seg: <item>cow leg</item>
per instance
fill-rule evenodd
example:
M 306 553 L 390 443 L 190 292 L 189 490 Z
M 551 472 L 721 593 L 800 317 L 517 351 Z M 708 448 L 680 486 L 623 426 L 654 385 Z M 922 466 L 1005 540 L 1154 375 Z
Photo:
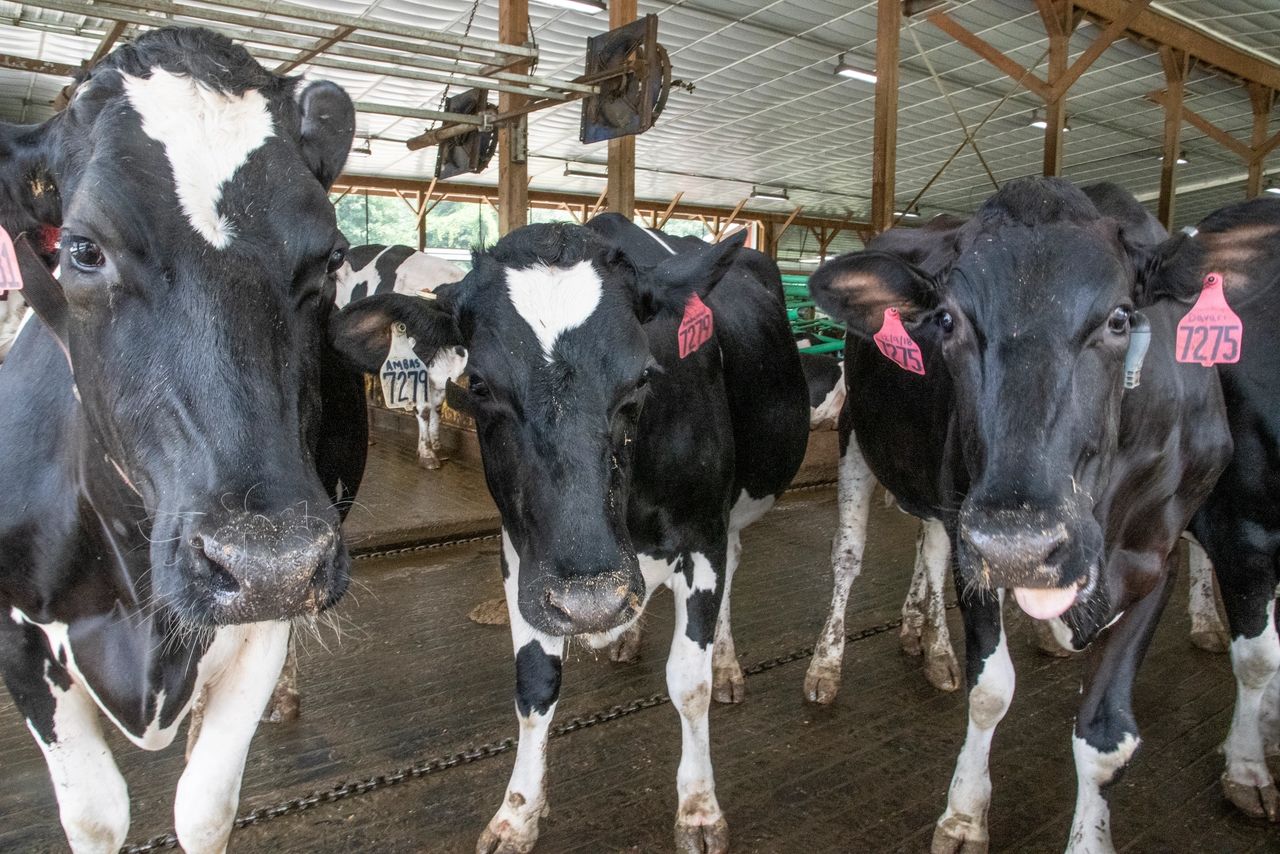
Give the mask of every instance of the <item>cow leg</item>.
M 952 645 L 946 620 L 946 611 L 944 597 L 945 581 L 950 555 L 950 541 L 944 525 L 939 520 L 925 520 L 919 540 L 917 562 L 925 565 L 927 584 L 926 617 L 923 627 L 923 638 L 926 679 L 937 689 L 949 692 L 958 689 L 961 682 L 960 669 Z
M 431 432 L 430 418 L 429 414 L 431 409 L 428 394 L 428 401 L 417 406 L 416 413 L 418 428 L 418 435 L 417 454 L 419 465 L 429 470 L 436 470 L 440 468 L 441 464 L 430 439 Z
M 609 651 L 610 660 L 616 663 L 628 664 L 633 663 L 639 659 L 643 635 L 640 621 L 636 621 L 610 646 Z
M 432 450 L 438 453 L 442 447 L 440 438 L 441 410 L 445 395 L 445 386 L 437 383 L 429 378 L 428 387 L 428 433 L 430 446 Z
M 741 540 L 739 531 L 731 530 L 729 534 L 724 585 L 716 628 L 712 667 L 713 681 L 713 698 L 719 703 L 741 703 L 745 695 L 745 680 L 737 655 L 730 620 L 731 585 L 741 554 Z
M 712 682 L 712 659 L 720 597 L 718 579 L 705 555 L 694 553 L 686 558 L 688 572 L 677 572 L 672 579 L 675 607 L 675 627 L 666 670 L 668 691 L 681 719 L 682 749 L 677 778 L 678 806 L 675 828 L 676 851 L 682 854 L 722 854 L 728 850 L 728 828 L 716 798 L 710 750 L 708 722 Z
M 845 637 L 845 617 L 850 587 L 861 571 L 871 499 L 876 482 L 857 445 L 856 437 L 850 435 L 839 465 L 838 482 L 838 511 L 837 530 L 832 547 L 832 565 L 834 581 L 830 612 L 815 649 L 814 655 L 805 677 L 805 696 L 809 701 L 825 704 L 833 703 L 840 687 Z
M 1213 567 L 1207 555 L 1200 544 L 1188 538 L 1189 590 L 1188 608 L 1191 620 L 1190 638 L 1193 645 L 1206 651 L 1217 653 L 1227 652 L 1231 644 L 1231 639 L 1219 616 L 1214 589 Z
M 252 737 L 275 686 L 287 654 L 289 637 L 289 624 L 280 620 L 221 630 L 238 632 L 238 648 L 221 672 L 212 675 L 205 691 L 203 723 L 177 787 L 174 810 L 176 835 L 185 852 L 209 852 L 213 854 L 225 851 L 237 808 L 244 764 Z
M 504 533 L 504 548 L 507 576 L 504 580 L 516 666 L 515 706 L 519 724 L 519 735 L 516 759 L 502 803 L 477 842 L 476 854 L 525 854 L 533 849 L 539 834 L 538 820 L 547 813 L 546 754 L 549 731 L 560 692 L 564 638 L 547 635 L 536 630 L 524 620 L 517 602 L 519 562 Z
M 1002 620 L 1000 597 L 991 591 L 976 591 L 961 599 L 966 637 L 966 679 L 969 690 L 967 730 L 949 789 L 947 808 L 937 822 L 931 845 L 931 854 L 984 854 L 988 848 L 987 815 L 991 793 L 988 759 L 995 729 L 1006 713 L 1012 701 L 1016 681 Z
M 262 716 L 262 723 L 280 723 L 296 721 L 300 715 L 300 697 L 297 686 L 298 670 L 296 654 L 296 645 L 291 634 L 290 636 L 287 655 L 276 685 Z
M 923 637 L 930 580 L 924 554 L 924 538 L 925 534 L 923 523 L 917 538 L 916 558 L 908 591 L 902 607 L 902 624 L 900 628 L 900 644 L 904 653 L 913 657 L 922 655 L 923 651 L 922 638 Z
M 1237 691 L 1230 731 L 1222 747 L 1226 762 L 1222 785 L 1226 797 L 1242 811 L 1253 817 L 1280 821 L 1280 797 L 1266 762 L 1266 747 L 1270 734 L 1264 724 L 1264 715 L 1273 720 L 1276 710 L 1264 707 L 1268 696 L 1274 697 L 1271 686 L 1280 670 L 1280 638 L 1277 634 L 1275 614 L 1275 576 L 1265 556 L 1250 556 L 1238 563 L 1218 561 L 1217 570 L 1232 634 L 1230 653 Z
M 1077 801 L 1067 850 L 1068 854 L 1100 854 L 1114 851 L 1111 836 L 1109 807 L 1104 790 L 1128 764 L 1141 742 L 1132 709 L 1132 686 L 1161 614 L 1174 586 L 1174 558 L 1170 557 L 1156 587 L 1122 615 L 1116 623 L 1102 633 L 1091 646 L 1085 672 L 1082 703 L 1077 716 L 1073 736 L 1073 747 L 1077 776 Z
M 28 626 L 14 631 L 25 631 L 11 659 L 16 664 L 5 668 L 4 678 L 15 704 L 44 755 L 58 803 L 61 823 L 72 851 L 115 854 L 125 842 L 130 822 L 129 798 L 126 783 L 117 768 L 101 728 L 98 709 L 84 687 L 72 681 L 61 667 L 45 659 L 44 643 L 37 629 Z M 1 640 L 6 646 L 11 642 L 7 632 Z

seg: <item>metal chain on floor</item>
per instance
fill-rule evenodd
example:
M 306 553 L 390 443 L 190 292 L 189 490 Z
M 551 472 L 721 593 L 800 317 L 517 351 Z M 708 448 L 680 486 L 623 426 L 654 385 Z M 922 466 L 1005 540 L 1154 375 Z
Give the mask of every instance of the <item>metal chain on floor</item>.
M 339 783 L 328 789 L 315 791 L 242 814 L 235 819 L 234 828 L 240 829 L 308 810 L 320 805 L 339 801 L 392 787 L 408 780 L 420 778 L 503 754 L 515 748 L 517 739 L 508 737 L 447 755 L 421 760 L 409 766 L 360 780 Z M 663 691 L 595 712 L 575 717 L 550 729 L 550 738 L 556 738 L 604 724 L 670 703 L 670 697 Z M 395 556 L 497 539 L 500 535 L 495 533 L 466 538 L 404 547 L 356 555 L 357 559 Z M 813 655 L 815 645 L 808 645 L 787 653 L 761 661 L 743 669 L 744 677 L 752 677 Z M 121 849 L 121 854 L 143 854 L 177 847 L 178 841 L 174 834 L 166 833 Z M 899 627 L 903 621 L 900 618 L 845 634 L 846 642 L 853 643 L 871 638 Z M 815 490 L 831 487 L 833 480 L 792 488 L 788 492 Z
M 351 782 L 342 782 L 328 789 L 316 791 L 242 814 L 235 819 L 234 828 L 240 829 L 304 811 L 323 804 L 331 803 L 389 788 L 411 779 L 416 779 L 497 756 L 513 750 L 518 742 L 514 737 L 508 737 L 443 756 L 422 760 L 394 771 Z M 550 738 L 556 738 L 604 724 L 670 703 L 669 695 L 659 692 L 596 712 L 575 717 L 550 729 Z M 753 677 L 813 655 L 815 645 L 809 645 L 784 654 L 764 660 L 743 669 L 744 677 Z M 121 849 L 121 854 L 139 854 L 178 847 L 178 840 L 171 832 Z M 899 618 L 845 634 L 847 644 L 863 641 L 898 628 L 904 622 Z

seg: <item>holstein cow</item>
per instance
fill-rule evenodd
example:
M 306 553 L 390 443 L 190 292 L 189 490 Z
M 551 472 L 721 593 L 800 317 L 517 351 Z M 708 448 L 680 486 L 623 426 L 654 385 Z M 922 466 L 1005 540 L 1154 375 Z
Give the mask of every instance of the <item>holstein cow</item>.
M 360 377 L 328 343 L 335 271 L 346 249 L 325 191 L 342 168 L 354 131 L 353 103 L 339 87 L 274 75 L 225 38 L 197 28 L 145 32 L 101 61 L 84 77 L 67 109 L 39 127 L 4 128 L 3 185 L 20 191 L 5 200 L 4 223 L 30 218 L 62 229 L 59 278 L 53 279 L 25 237 L 16 240 L 27 299 L 35 309 L 0 372 L 0 672 L 47 761 L 67 838 L 75 851 L 118 851 L 129 829 L 129 795 L 101 730 L 100 713 L 137 746 L 154 750 L 170 744 L 196 695 L 206 694 L 204 725 L 177 788 L 174 808 L 177 836 L 186 851 L 223 851 L 232 827 L 246 752 L 284 659 L 291 618 L 307 618 L 336 603 L 348 586 L 349 557 L 338 529 L 340 505 L 357 487 L 364 465 L 365 425 Z
M 0 225 L 11 235 L 30 233 L 37 254 L 52 268 L 56 263 L 58 228 L 47 224 L 57 220 L 58 199 L 56 191 L 38 171 L 9 168 L 0 171 Z M 6 358 L 26 314 L 27 306 L 20 290 L 5 290 L 0 287 L 0 363 Z M 0 162 L 15 162 L 25 147 L 26 127 L 13 125 L 0 125 Z
M 1221 781 L 1226 795 L 1239 809 L 1252 816 L 1280 820 L 1280 798 L 1267 764 L 1267 755 L 1280 751 L 1280 645 L 1276 624 L 1276 594 L 1280 576 L 1280 395 L 1280 351 L 1273 334 L 1280 325 L 1280 200 L 1265 198 L 1237 204 L 1215 212 L 1199 224 L 1196 240 L 1205 250 L 1204 271 L 1222 277 L 1222 294 L 1241 322 L 1245 339 L 1236 353 L 1239 361 L 1218 365 L 1235 449 L 1233 458 L 1190 528 L 1213 562 L 1231 632 L 1230 652 L 1237 683 L 1237 698 L 1229 735 L 1222 747 L 1227 765 Z M 1232 326 L 1224 312 L 1223 329 Z
M 341 308 L 355 300 L 378 294 L 397 293 L 418 297 L 434 292 L 440 285 L 460 281 L 465 273 L 456 265 L 403 245 L 374 245 L 351 247 L 336 274 L 336 304 Z M 440 469 L 440 419 L 447 383 L 458 379 L 465 370 L 466 352 L 460 345 L 441 348 L 422 361 L 427 370 L 426 395 L 415 407 L 419 430 L 417 453 L 419 462 L 425 469 Z
M 801 349 L 800 356 L 809 396 L 810 414 L 810 426 L 812 430 L 834 429 L 845 402 L 847 394 L 842 361 L 830 354 L 810 354 Z
M 1063 644 L 1090 651 L 1073 740 L 1078 792 L 1068 851 L 1108 851 L 1112 848 L 1105 788 L 1131 759 L 1140 742 L 1131 704 L 1132 681 L 1173 583 L 1177 540 L 1225 465 L 1232 449 L 1216 372 L 1175 361 L 1175 327 L 1200 289 L 1194 244 L 1183 235 L 1152 248 L 1130 241 L 1124 228 L 1065 180 L 1033 178 L 1009 182 L 966 223 L 892 235 L 886 242 L 826 263 L 809 281 L 816 302 L 851 330 L 846 352 L 852 431 L 841 457 L 841 512 L 865 513 L 860 486 L 874 474 L 909 512 L 941 522 L 954 546 L 956 590 L 965 622 L 970 724 L 933 842 L 934 852 L 985 851 L 991 786 L 987 768 L 992 735 L 1013 697 L 1014 674 L 1000 618 L 1006 589 L 1030 617 L 1051 620 Z M 1134 325 L 1152 330 L 1139 386 L 1123 387 Z M 853 548 L 836 554 L 838 574 L 854 564 Z
M 649 596 L 663 583 L 673 588 L 676 617 L 666 680 L 683 732 L 675 832 L 678 851 L 724 852 L 728 830 L 715 793 L 708 732 L 715 628 L 739 557 L 739 531 L 771 505 L 799 468 L 807 437 L 806 399 L 800 365 L 786 319 L 776 265 L 732 239 L 672 255 L 627 221 L 605 216 L 583 226 L 551 224 L 522 227 L 475 257 L 475 269 L 445 297 L 469 350 L 469 387 L 450 394 L 476 418 L 486 478 L 503 520 L 502 566 L 516 659 L 516 708 L 520 723 L 519 751 L 503 803 L 478 842 L 478 852 L 530 851 L 547 808 L 545 757 L 549 727 L 558 700 L 565 638 L 580 635 L 596 648 L 612 642 L 639 617 Z M 421 311 L 403 296 L 386 296 L 355 303 L 343 312 L 407 325 L 411 334 L 425 325 Z M 645 244 L 654 245 L 662 254 L 646 255 Z M 386 352 L 372 347 L 370 364 Z

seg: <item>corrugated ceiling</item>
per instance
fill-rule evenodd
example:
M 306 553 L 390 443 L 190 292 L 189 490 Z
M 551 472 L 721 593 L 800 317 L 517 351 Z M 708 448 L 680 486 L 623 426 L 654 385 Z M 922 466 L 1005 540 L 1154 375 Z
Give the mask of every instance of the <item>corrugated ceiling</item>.
M 637 195 L 662 200 L 683 191 L 685 201 L 734 205 L 756 185 L 786 188 L 807 213 L 864 218 L 869 201 L 872 158 L 873 87 L 833 76 L 838 54 L 868 68 L 874 65 L 875 4 L 866 0 L 639 0 L 640 12 L 660 15 L 660 38 L 671 54 L 676 77 L 695 85 L 694 92 L 675 90 L 657 127 L 637 139 Z M 1043 134 L 1027 124 L 1039 100 L 924 20 L 912 20 L 902 33 L 897 187 L 901 206 L 932 181 L 920 204 L 925 214 L 968 211 L 990 193 L 993 185 L 977 154 L 965 146 L 940 176 L 938 170 L 964 140 L 953 107 L 971 128 L 981 125 L 977 144 L 997 182 L 1041 171 Z M 1121 39 L 1070 90 L 1065 173 L 1079 182 L 1114 179 L 1153 205 L 1158 183 L 1162 110 L 1144 97 L 1164 85 L 1160 62 L 1146 47 Z M 56 0 L 65 11 L 45 11 L 29 4 L 0 2 L 0 53 L 75 65 L 92 53 L 110 23 L 95 17 L 88 4 Z M 601 179 L 563 175 L 566 161 L 605 162 L 605 145 L 583 146 L 578 142 L 579 105 L 570 104 L 535 114 L 530 120 L 530 176 L 534 188 L 599 193 Z M 1187 124 L 1181 132 L 1188 165 L 1180 167 L 1178 221 L 1193 222 L 1217 206 L 1243 197 L 1245 166 L 1239 158 Z M 1280 63 L 1280 5 L 1273 0 L 1163 0 L 1152 5 Z M 1048 41 L 1032 0 L 970 0 L 951 5 L 951 16 L 1024 65 L 1044 74 Z M 435 151 L 408 152 L 402 142 L 431 126 L 428 121 L 362 113 L 358 132 L 372 137 L 372 155 L 352 155 L 349 172 L 368 175 L 424 178 L 434 169 Z M 559 10 L 531 2 L 531 24 L 541 53 L 538 74 L 565 81 L 582 72 L 586 36 L 608 29 L 606 17 Z M 314 8 L 460 33 L 466 29 L 473 5 L 465 0 L 317 0 Z M 439 108 L 443 85 L 396 77 L 302 65 L 299 72 L 340 82 L 358 100 L 415 108 Z M 1198 69 L 1188 82 L 1186 106 L 1245 140 L 1252 124 L 1249 98 L 1237 83 Z M 42 121 L 64 80 L 0 68 L 0 118 L 11 121 Z M 469 34 L 496 40 L 497 0 L 480 0 Z M 280 51 L 280 33 L 224 26 L 258 51 Z M 1086 21 L 1071 41 L 1073 59 L 1093 40 L 1099 29 Z M 791 204 L 753 201 L 748 207 L 786 211 Z M 497 167 L 472 180 L 493 184 Z M 124 6 L 147 6 L 146 0 L 119 0 Z

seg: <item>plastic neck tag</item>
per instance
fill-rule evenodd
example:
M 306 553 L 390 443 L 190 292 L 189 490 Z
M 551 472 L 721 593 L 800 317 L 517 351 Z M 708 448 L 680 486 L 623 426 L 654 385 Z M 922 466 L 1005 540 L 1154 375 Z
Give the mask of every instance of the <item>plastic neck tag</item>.
M 684 359 L 699 349 L 711 338 L 713 331 L 713 315 L 711 310 L 695 293 L 690 295 L 686 304 L 682 320 L 678 330 L 679 358 Z
M 1175 351 L 1177 361 L 1183 363 L 1196 363 L 1206 366 L 1237 363 L 1240 358 L 1244 325 L 1227 303 L 1223 289 L 1223 275 L 1210 272 L 1204 279 L 1203 287 L 1197 302 L 1178 324 Z
M 12 290 L 19 290 L 23 289 L 23 284 L 12 239 L 4 229 L 0 226 L 0 293 Z
M 882 328 L 872 337 L 880 352 L 904 370 L 920 375 L 926 375 L 920 348 L 903 326 L 897 308 L 889 307 L 884 310 Z

